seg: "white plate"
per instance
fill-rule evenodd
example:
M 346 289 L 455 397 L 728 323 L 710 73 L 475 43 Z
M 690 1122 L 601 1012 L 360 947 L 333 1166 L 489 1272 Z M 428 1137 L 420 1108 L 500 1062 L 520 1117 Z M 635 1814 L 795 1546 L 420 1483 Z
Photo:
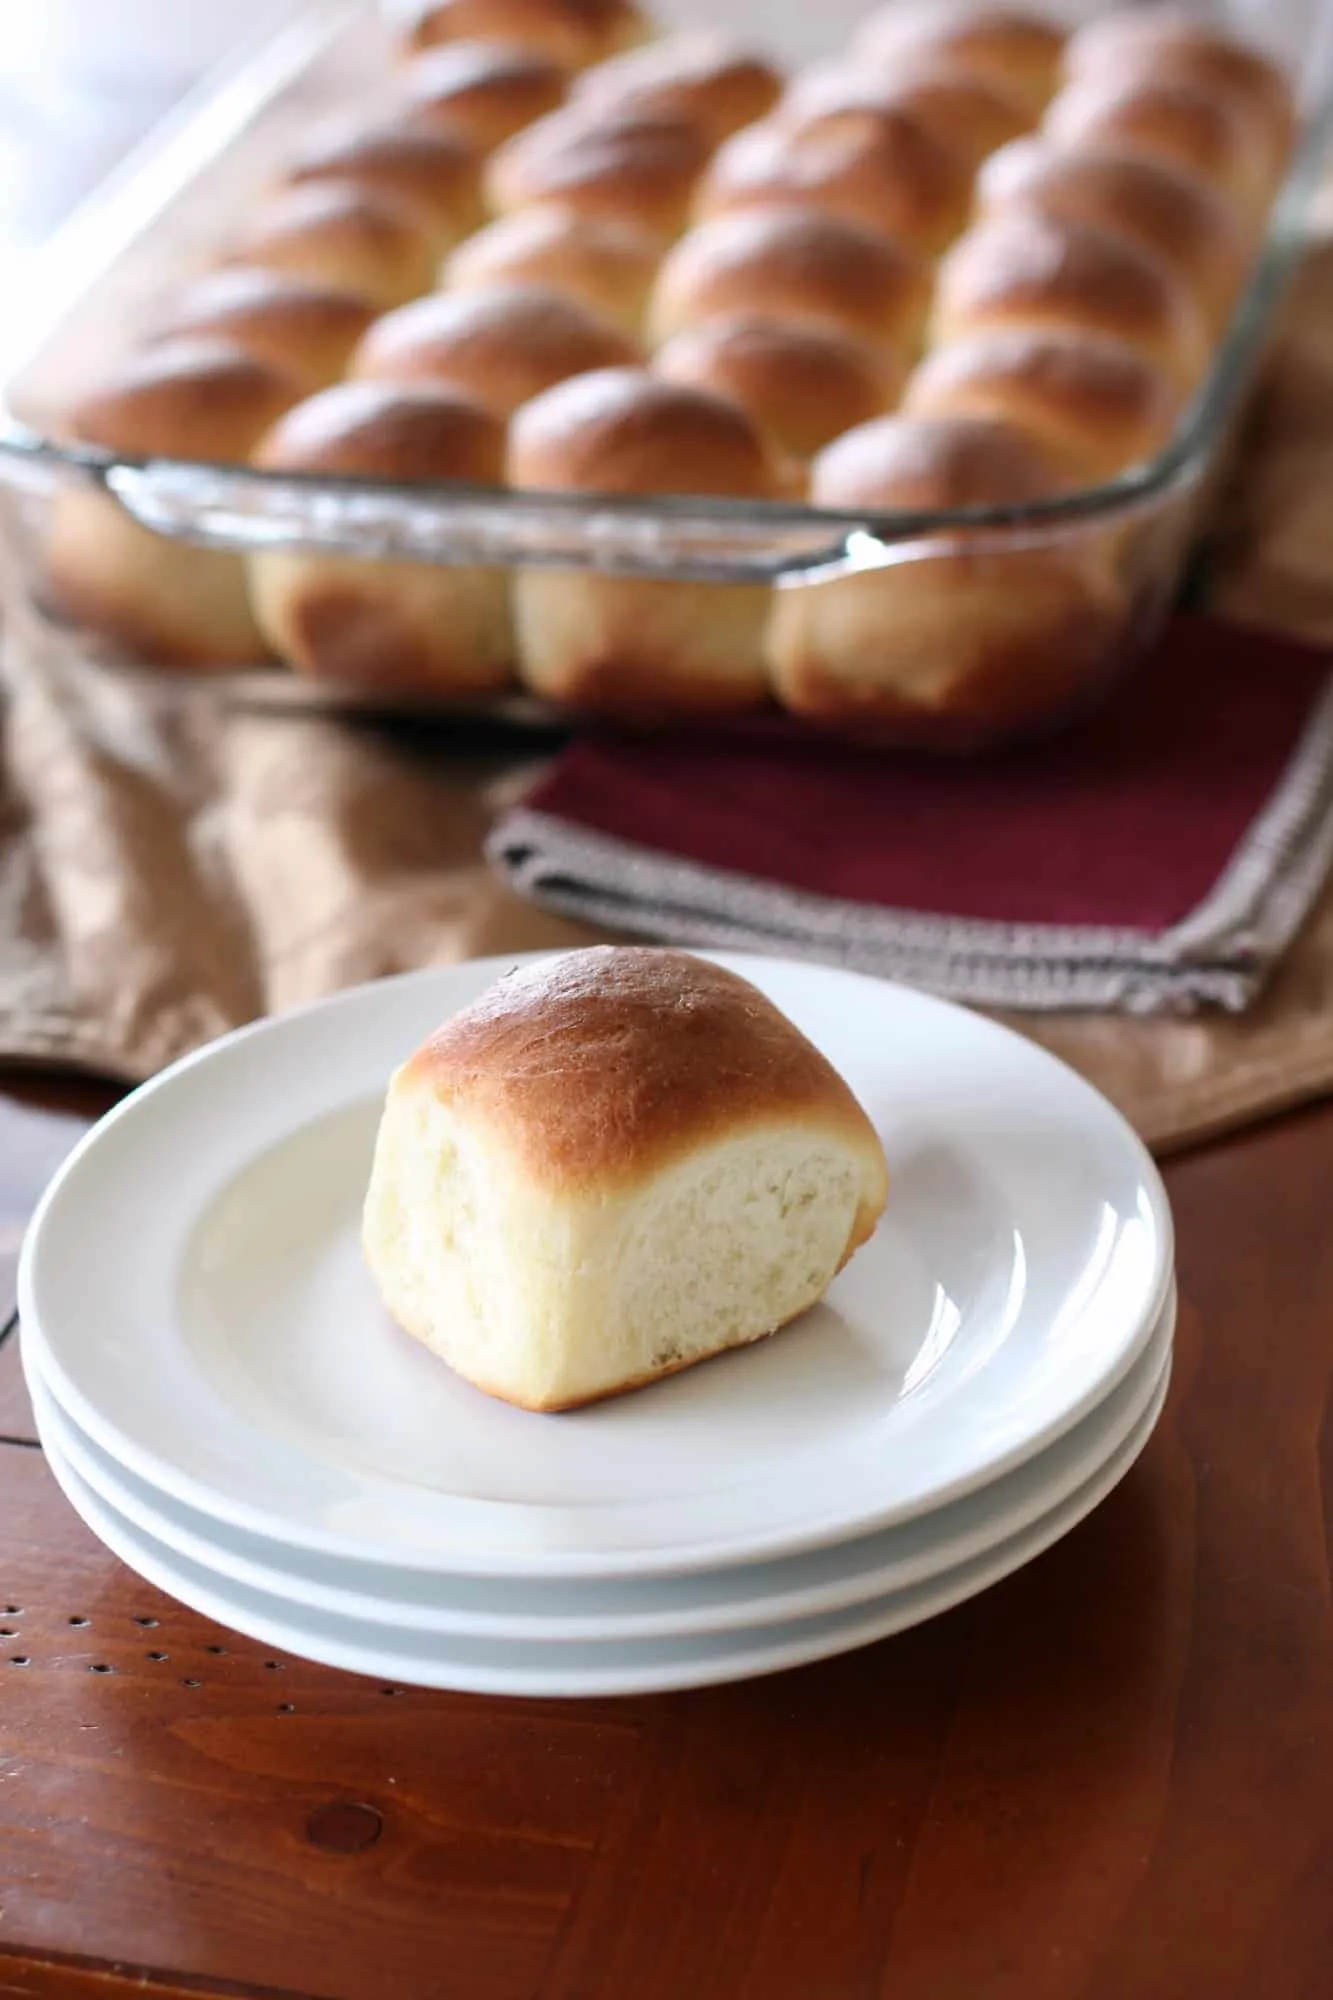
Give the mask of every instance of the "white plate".
M 662 1574 L 786 1555 L 906 1520 L 975 1489 L 1045 1448 L 1114 1388 L 1146 1345 L 1167 1295 L 1172 1255 L 1170 1213 L 1153 1163 L 1123 1121 L 1084 1081 L 1032 1045 L 963 1010 L 857 974 L 778 960 L 716 954 L 758 983 L 840 1067 L 882 1131 L 896 1177 L 886 1221 L 813 1312 L 778 1338 L 599 1407 L 553 1418 L 516 1411 L 471 1389 L 392 1325 L 379 1307 L 359 1255 L 359 1213 L 384 1083 L 394 1064 L 514 960 L 440 968 L 363 988 L 222 1039 L 138 1090 L 85 1139 L 48 1190 L 25 1246 L 19 1284 L 26 1339 L 61 1404 L 114 1459 L 173 1497 L 239 1527 L 325 1553 L 491 1576 Z
M 584 1581 L 479 1580 L 340 1560 L 248 1534 L 170 1500 L 119 1467 L 63 1413 L 34 1373 L 29 1385 L 41 1435 L 96 1495 L 134 1527 L 221 1577 L 285 1598 L 292 1604 L 412 1631 L 549 1643 L 678 1637 L 780 1624 L 848 1608 L 922 1582 L 992 1549 L 1068 1498 L 1110 1458 L 1142 1419 L 1169 1365 L 1176 1310 L 1174 1291 L 1148 1349 L 1109 1397 L 1048 1450 L 974 1494 L 890 1530 L 794 1558 L 669 1578 Z
M 1169 1368 L 1146 1414 L 1110 1460 L 1070 1498 L 994 1550 L 921 1585 L 849 1610 L 789 1625 L 687 1639 L 553 1647 L 387 1631 L 373 1623 L 293 1607 L 288 1601 L 224 1580 L 135 1528 L 87 1487 L 57 1449 L 48 1448 L 48 1464 L 72 1505 L 102 1542 L 141 1577 L 191 1608 L 252 1639 L 319 1663 L 397 1683 L 484 1694 L 535 1697 L 611 1696 L 673 1691 L 772 1673 L 854 1649 L 916 1625 L 970 1598 L 1033 1559 L 1082 1520 L 1124 1476 L 1150 1437 L 1169 1387 Z

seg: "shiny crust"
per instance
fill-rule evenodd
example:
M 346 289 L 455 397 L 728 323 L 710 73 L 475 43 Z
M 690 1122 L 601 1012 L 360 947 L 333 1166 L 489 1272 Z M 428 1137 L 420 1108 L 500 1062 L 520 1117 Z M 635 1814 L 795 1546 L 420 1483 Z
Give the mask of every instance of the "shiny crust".
M 1242 105 L 1262 130 L 1276 168 L 1290 151 L 1296 121 L 1292 88 L 1280 69 L 1254 49 L 1199 22 L 1161 8 L 1142 11 L 1125 11 L 1089 22 L 1072 35 L 1065 50 L 1064 73 L 1071 81 L 1115 75 L 1126 83 L 1152 80 L 1177 81 L 1198 87 L 1205 94 Z
M 231 262 L 288 272 L 354 293 L 381 308 L 393 306 L 427 289 L 433 275 L 436 251 L 413 213 L 383 197 L 343 183 L 324 182 L 283 189 L 263 202 L 229 245 Z
M 419 50 L 454 41 L 483 39 L 510 43 L 542 53 L 568 69 L 577 69 L 642 41 L 647 31 L 647 20 L 632 0 L 438 0 L 421 11 L 407 36 L 408 49 Z
M 714 145 L 741 127 L 765 116 L 777 102 L 782 90 L 782 76 L 771 64 L 720 33 L 705 30 L 675 35 L 619 55 L 583 73 L 572 89 L 572 103 L 594 114 L 612 111 L 684 117 L 696 122 Z
M 509 477 L 516 487 L 560 491 L 588 490 L 622 494 L 661 492 L 769 500 L 780 490 L 777 471 L 759 434 L 743 410 L 726 399 L 637 369 L 617 368 L 577 377 L 545 392 L 518 412 L 510 428 Z
M 538 118 L 556 110 L 564 100 L 568 79 L 564 69 L 537 53 L 503 43 L 461 42 L 430 49 L 407 66 L 399 84 L 413 123 L 455 136 L 479 152 L 488 152 Z
M 302 148 L 290 163 L 285 178 L 294 185 L 333 181 L 367 190 L 409 208 L 433 232 L 455 241 L 481 222 L 481 166 L 477 153 L 460 135 L 406 126 L 357 123 L 329 130 Z
M 570 299 L 633 335 L 640 324 L 658 264 L 657 243 L 627 225 L 553 208 L 535 208 L 498 219 L 456 248 L 446 260 L 439 277 L 442 287 L 455 290 L 489 289 L 499 285 L 534 286 Z
M 893 415 L 871 421 L 837 439 L 814 462 L 810 493 L 814 505 L 851 509 L 863 507 L 917 509 L 975 506 L 1012 502 L 1020 504 L 1049 496 L 1068 483 L 1040 444 L 1014 423 L 963 418 L 937 419 Z
M 418 387 L 410 390 L 374 382 L 350 382 L 335 385 L 293 407 L 262 440 L 253 462 L 266 469 L 347 475 L 408 482 L 450 480 L 495 484 L 504 478 L 504 425 L 472 397 L 444 388 Z
M 983 3 L 906 4 L 906 0 L 894 0 L 866 21 L 852 43 L 855 58 L 895 71 L 928 55 L 934 61 L 989 80 L 1019 100 L 1035 115 L 1057 88 L 1064 43 L 1062 31 L 1040 13 Z
M 373 307 L 351 294 L 309 284 L 282 273 L 233 266 L 201 277 L 174 297 L 150 331 L 150 340 L 221 339 L 252 357 L 297 377 L 305 390 L 321 387 L 341 376 L 351 351 L 373 318 Z
M 1089 145 L 1080 148 L 1062 147 L 1042 138 L 1027 138 L 1003 148 L 984 164 L 977 183 L 977 207 L 982 216 L 1021 208 L 1071 223 L 1089 223 L 1121 234 L 1162 258 L 1189 286 L 1214 329 L 1224 321 L 1237 294 L 1245 268 L 1247 244 L 1232 207 L 1202 181 L 1164 163 Z
M 431 294 L 377 321 L 353 356 L 353 375 L 403 383 L 442 382 L 465 390 L 503 416 L 564 378 L 639 360 L 639 349 L 627 335 L 592 315 L 573 300 L 535 287 L 499 286 L 489 289 Z
M 774 211 L 746 211 L 715 217 L 695 228 L 664 260 L 650 309 L 650 323 L 659 339 L 714 316 L 742 313 L 778 317 L 806 324 L 827 325 L 909 351 L 920 337 L 930 298 L 930 269 L 923 260 L 867 230 L 809 209 L 792 208 Z
M 1112 73 L 1069 84 L 1050 105 L 1043 128 L 1058 143 L 1073 146 L 1094 145 L 1142 154 L 1196 175 L 1239 204 L 1243 220 L 1252 223 L 1271 199 L 1273 181 L 1264 149 L 1254 144 L 1252 131 L 1235 106 L 1193 84 L 1166 77 L 1125 81 Z
M 936 254 L 959 232 L 967 218 L 971 192 L 969 166 L 952 147 L 936 138 L 907 108 L 899 105 L 811 112 L 767 120 L 740 131 L 720 149 L 700 185 L 695 212 L 702 217 L 745 208 L 792 204 L 811 207 L 883 234 L 926 255 Z
M 1034 119 L 1027 108 L 985 79 L 943 67 L 933 68 L 928 59 L 890 74 L 841 62 L 815 65 L 794 79 L 778 109 L 777 117 L 797 123 L 818 113 L 859 109 L 903 110 L 939 143 L 948 147 L 973 170 L 985 157 L 1030 129 Z
M 902 390 L 904 367 L 890 352 L 833 331 L 753 318 L 736 317 L 707 322 L 678 334 L 655 355 L 654 369 L 667 378 L 726 396 L 740 405 L 781 450 L 800 458 L 810 457 L 840 433 L 891 408 Z
M 1170 438 L 1181 402 L 1166 372 L 1124 344 L 1089 336 L 1016 328 L 951 343 L 928 354 L 911 378 L 903 398 L 902 411 L 919 417 L 1007 419 L 1034 433 L 1078 479 L 1099 481 L 1146 459 Z
M 594 1193 L 646 1179 L 700 1147 L 767 1128 L 798 1126 L 835 1136 L 863 1155 L 877 1197 L 861 1204 L 846 1255 L 870 1237 L 883 1207 L 888 1177 L 881 1144 L 862 1107 L 836 1070 L 774 1005 L 741 976 L 676 950 L 602 945 L 515 970 L 436 1032 L 399 1072 L 394 1088 L 426 1092 L 481 1128 L 517 1162 L 530 1180 L 553 1193 Z
M 65 418 L 69 434 L 84 443 L 135 456 L 195 458 L 221 463 L 244 462 L 257 440 L 301 394 L 300 384 L 291 376 L 222 340 L 182 339 L 153 344 L 70 405 Z
M 693 191 L 711 148 L 694 121 L 660 114 L 653 117 L 615 114 L 592 118 L 568 106 L 535 123 L 499 148 L 489 161 L 485 186 L 490 207 L 502 214 L 531 204 L 548 203 L 632 224 L 664 240 L 676 235 L 687 222 Z
M 1091 332 L 1122 339 L 1167 368 L 1182 389 L 1197 382 L 1207 362 L 1208 346 L 1203 322 L 1185 287 L 1164 264 L 1134 243 L 1092 225 L 1064 223 L 1028 212 L 998 215 L 973 227 L 941 264 L 933 317 L 934 343 L 1015 325 Z

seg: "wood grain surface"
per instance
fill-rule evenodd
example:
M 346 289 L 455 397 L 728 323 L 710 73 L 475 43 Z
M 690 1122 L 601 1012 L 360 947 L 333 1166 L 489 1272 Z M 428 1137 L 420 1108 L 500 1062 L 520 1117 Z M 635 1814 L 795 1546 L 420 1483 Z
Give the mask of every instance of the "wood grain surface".
M 145 1990 L 318 1996 L 318 2000 L 683 2000 L 1325 2000 L 1333 1991 L 1333 1636 L 1327 1542 L 1333 1442 L 1325 1416 L 1333 1360 L 1333 1111 L 1287 1121 L 1172 1165 L 1184 1302 L 1168 1413 L 1135 1472 L 1085 1525 L 1023 1573 L 936 1623 L 843 1659 L 749 1684 L 651 1700 L 570 1704 L 498 1701 L 397 1690 L 274 1655 L 172 1604 L 103 1552 L 59 1497 L 39 1451 L 0 1445 L 0 1994 L 87 1996 Z

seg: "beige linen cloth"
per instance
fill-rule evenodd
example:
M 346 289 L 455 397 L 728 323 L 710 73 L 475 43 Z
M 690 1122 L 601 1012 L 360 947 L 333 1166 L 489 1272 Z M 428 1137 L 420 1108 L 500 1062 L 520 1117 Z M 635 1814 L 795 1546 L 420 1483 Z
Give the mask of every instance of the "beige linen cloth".
M 405 735 L 301 714 L 242 709 L 208 690 L 101 673 L 35 621 L 9 573 L 0 666 L 0 1061 L 73 1066 L 135 1081 L 225 1029 L 364 980 L 429 963 L 589 941 L 599 934 L 519 902 L 488 870 L 481 847 L 497 813 L 517 800 L 539 767 L 537 750 L 451 733 Z M 1333 1088 L 1333 887 L 1328 889 L 1263 999 L 1245 1016 L 1145 1020 L 1116 1015 L 1013 1016 L 1012 1023 L 1072 1063 L 1117 1102 L 1148 1141 L 1163 1152 Z M 1268 382 L 1223 510 L 1224 557 L 1213 604 L 1238 619 L 1333 643 L 1333 202 L 1283 313 Z

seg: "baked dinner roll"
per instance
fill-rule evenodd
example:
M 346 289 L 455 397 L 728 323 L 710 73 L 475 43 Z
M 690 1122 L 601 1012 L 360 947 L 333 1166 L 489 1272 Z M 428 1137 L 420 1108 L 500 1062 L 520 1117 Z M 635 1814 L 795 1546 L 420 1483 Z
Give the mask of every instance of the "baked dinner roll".
M 928 353 L 914 372 L 901 399 L 904 413 L 927 418 L 977 417 L 1007 420 L 1034 434 L 1077 484 L 1097 484 L 1151 458 L 1169 440 L 1180 412 L 1180 398 L 1167 371 L 1120 342 L 1085 334 L 1015 327 L 949 343 Z
M 517 211 L 487 226 L 455 249 L 446 260 L 439 277 L 442 287 L 454 291 L 491 289 L 498 285 L 532 286 L 566 297 L 630 335 L 640 327 L 658 263 L 656 242 L 625 225 L 550 207 Z
M 967 544 L 914 557 L 841 579 L 777 593 L 772 646 L 776 690 L 788 708 L 812 718 L 876 720 L 905 732 L 961 740 L 1050 712 L 1092 680 L 1115 631 L 1114 598 L 1103 551 L 1090 546 L 1085 529 L 1060 540 L 988 549 L 975 530 Z M 1066 484 L 1059 468 L 1027 430 L 994 419 L 889 416 L 866 424 L 836 440 L 814 463 L 810 495 L 814 505 L 875 515 L 905 510 L 1017 504 L 1051 496 Z
M 531 689 L 556 701 L 592 711 L 691 713 L 733 710 L 762 702 L 767 692 L 762 648 L 770 594 L 764 586 L 697 583 L 550 569 L 520 571 L 513 586 L 520 673 Z M 634 369 L 613 369 L 568 380 L 519 409 L 511 424 L 508 472 L 511 484 L 519 489 L 623 495 L 690 494 L 765 501 L 783 495 L 782 476 L 753 424 L 738 406 L 711 394 Z
M 186 337 L 222 339 L 256 359 L 294 376 L 304 392 L 327 385 L 341 376 L 351 352 L 374 316 L 373 308 L 363 299 L 278 272 L 232 267 L 212 272 L 187 285 L 171 299 L 149 330 L 150 342 Z
M 971 175 L 967 162 L 901 106 L 826 111 L 772 118 L 739 131 L 720 148 L 700 183 L 695 209 L 700 217 L 747 208 L 795 205 L 813 208 L 882 233 L 925 256 L 937 254 L 965 225 L 970 205 Z
M 1099 150 L 1095 144 L 1064 148 L 1045 138 L 1031 137 L 1007 145 L 984 164 L 977 183 L 977 208 L 984 215 L 1026 209 L 1064 222 L 1091 223 L 1135 241 L 1167 263 L 1188 288 L 1213 333 L 1227 323 L 1249 259 L 1247 239 L 1231 206 L 1198 178 L 1146 157 Z
M 654 369 L 667 378 L 724 395 L 741 405 L 781 452 L 798 459 L 810 457 L 839 433 L 893 407 L 902 389 L 905 368 L 891 350 L 824 328 L 735 316 L 705 322 L 678 334 L 655 355 Z
M 1120 339 L 1166 369 L 1181 390 L 1192 388 L 1203 374 L 1210 354 L 1205 325 L 1186 288 L 1159 259 L 1132 241 L 1090 224 L 1066 222 L 1027 211 L 995 215 L 971 228 L 940 266 L 932 323 L 934 346 L 969 335 L 1015 327 L 1084 331 Z
M 644 39 L 649 30 L 649 20 L 631 0 L 437 0 L 419 13 L 408 34 L 408 48 L 418 50 L 461 40 L 504 42 L 541 53 L 570 71 L 601 60 Z
M 845 1082 L 811 1043 L 746 979 L 681 951 L 598 946 L 516 969 L 442 1027 L 391 1078 L 364 1209 L 363 1242 L 368 1265 L 390 1315 L 477 1388 L 531 1410 L 562 1410 L 631 1389 L 772 1333 L 816 1303 L 847 1260 L 872 1234 L 887 1201 L 888 1171 L 880 1138 Z
M 401 92 L 411 123 L 452 135 L 483 155 L 563 102 L 568 78 L 562 67 L 540 55 L 506 43 L 460 42 L 430 50 L 409 64 L 400 80 Z
M 468 695 L 497 689 L 509 679 L 512 650 L 505 575 L 503 571 L 282 550 L 253 556 L 247 561 L 254 612 L 273 650 L 297 671 L 322 680 L 346 682 L 368 690 L 411 695 Z M 471 399 L 451 390 L 362 382 L 336 385 L 292 408 L 261 442 L 253 462 L 265 470 L 410 483 L 452 481 L 498 484 L 502 476 L 504 448 L 502 423 Z
M 909 66 L 904 72 L 890 74 L 844 62 L 816 65 L 794 78 L 778 109 L 777 117 L 797 123 L 815 114 L 860 109 L 898 109 L 906 113 L 933 138 L 959 156 L 973 173 L 983 158 L 1031 128 L 1034 116 L 1021 104 L 982 78 L 949 69 Z
M 693 192 L 709 153 L 709 144 L 695 121 L 679 117 L 610 112 L 595 117 L 570 106 L 541 120 L 508 141 L 491 156 L 486 177 L 487 198 L 493 211 L 503 214 L 532 205 L 552 205 L 631 226 L 664 242 L 678 234 L 688 219 Z
M 591 370 L 636 362 L 640 353 L 633 340 L 568 298 L 532 287 L 498 286 L 493 289 L 432 294 L 378 320 L 352 357 L 352 375 L 406 384 L 435 383 L 459 387 L 502 417 L 556 382 Z
M 347 184 L 330 182 L 291 187 L 262 199 L 230 244 L 228 262 L 285 272 L 313 283 L 351 292 L 381 310 L 401 303 L 430 288 L 437 258 L 430 236 L 410 211 L 382 196 Z
M 439 256 L 482 221 L 480 160 L 476 151 L 459 136 L 442 131 L 356 122 L 329 127 L 299 150 L 287 165 L 285 178 L 294 185 L 333 182 L 384 197 L 413 214 Z
M 266 652 L 247 600 L 242 558 L 228 551 L 198 547 L 146 530 L 103 493 L 68 488 L 54 496 L 45 551 L 48 589 L 58 614 L 90 628 L 121 652 L 149 663 L 198 668 L 253 663 Z M 63 432 L 81 443 L 136 457 L 194 459 L 218 463 L 243 462 L 257 440 L 301 392 L 295 380 L 224 341 L 180 340 L 158 344 L 135 356 L 66 412 Z
M 1272 199 L 1273 177 L 1266 150 L 1235 105 L 1192 84 L 1168 78 L 1122 83 L 1113 76 L 1088 78 L 1063 89 L 1048 109 L 1043 130 L 1060 145 L 1143 155 L 1196 175 L 1237 205 L 1240 221 L 1255 230 Z
M 649 307 L 649 324 L 658 340 L 713 317 L 741 314 L 835 329 L 910 353 L 920 339 L 930 299 L 930 267 L 924 260 L 870 231 L 808 208 L 740 211 L 715 217 L 695 227 L 664 259 Z
M 743 126 L 763 117 L 776 103 L 783 87 L 780 74 L 771 64 L 720 32 L 702 30 L 675 35 L 627 52 L 584 72 L 573 85 L 571 100 L 578 108 L 598 115 L 607 112 L 678 116 L 695 121 L 715 145 Z
M 1064 42 L 1060 28 L 1040 14 L 978 0 L 939 0 L 939 4 L 907 4 L 907 0 L 893 0 L 863 23 L 852 44 L 853 59 L 894 73 L 926 59 L 987 80 L 1037 115 L 1057 87 Z

